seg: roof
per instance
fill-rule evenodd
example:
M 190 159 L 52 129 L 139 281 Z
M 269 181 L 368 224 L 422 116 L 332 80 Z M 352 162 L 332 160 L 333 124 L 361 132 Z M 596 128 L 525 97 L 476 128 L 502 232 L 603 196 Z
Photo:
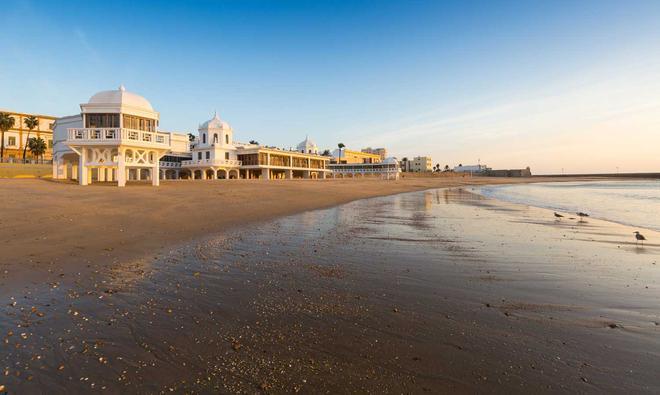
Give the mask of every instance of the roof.
M 230 125 L 226 122 L 222 120 L 221 120 L 216 111 L 213 116 L 214 117 L 200 125 L 199 129 L 231 129 Z
M 88 104 L 117 105 L 131 107 L 152 112 L 154 111 L 149 101 L 140 95 L 127 91 L 122 84 L 117 90 L 102 91 L 94 95 L 89 99 Z

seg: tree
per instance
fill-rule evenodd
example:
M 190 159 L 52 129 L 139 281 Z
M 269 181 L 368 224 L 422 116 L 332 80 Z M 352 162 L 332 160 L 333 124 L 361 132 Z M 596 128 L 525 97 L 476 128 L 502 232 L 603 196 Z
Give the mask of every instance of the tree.
M 42 164 L 43 162 L 43 155 L 46 151 L 47 147 L 46 143 L 42 138 L 38 137 L 34 138 L 32 138 L 28 141 L 28 145 L 29 149 L 33 156 L 37 157 L 37 158 L 41 157 L 42 159 Z
M 16 120 L 7 113 L 0 112 L 0 163 L 4 158 L 4 138 L 5 132 L 12 128 Z
M 27 142 L 30 141 L 30 137 L 31 131 L 38 127 L 39 125 L 39 119 L 34 116 L 30 116 L 24 119 L 24 123 L 28 131 L 26 142 L 24 146 L 23 153 L 23 157 L 22 157 L 24 164 L 26 159 L 26 154 L 28 146 Z
M 188 138 L 189 142 L 193 142 L 194 141 L 196 137 L 192 133 L 188 133 Z
M 438 163 L 435 165 L 436 169 L 435 171 L 438 172 L 441 170 L 441 167 L 439 163 Z
M 445 164 L 444 171 L 450 171 L 450 168 L 448 164 L 446 166 Z
M 339 143 L 338 145 L 339 151 L 338 162 L 336 163 L 341 163 L 342 150 L 345 148 L 345 144 L 343 143 Z
M 248 144 L 259 145 L 258 141 L 254 140 L 250 140 L 249 142 L 250 143 Z

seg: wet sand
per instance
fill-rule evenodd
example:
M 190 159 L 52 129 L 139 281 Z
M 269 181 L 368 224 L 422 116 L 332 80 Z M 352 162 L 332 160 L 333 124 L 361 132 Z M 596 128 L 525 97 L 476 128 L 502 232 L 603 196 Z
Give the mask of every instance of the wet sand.
M 550 211 L 480 198 L 467 187 L 380 197 L 213 232 L 201 239 L 145 256 L 114 256 L 114 250 L 83 256 L 90 261 L 86 272 L 64 273 L 64 258 L 46 266 L 50 273 L 28 281 L 8 281 L 9 273 L 3 278 L 0 335 L 4 341 L 0 357 L 0 384 L 12 393 L 47 392 L 258 392 L 344 393 L 349 392 L 525 392 L 659 392 L 657 369 L 660 365 L 659 234 L 645 230 L 649 243 L 643 247 L 634 244 L 629 227 L 601 221 L 555 220 Z M 80 268 L 79 262 L 66 267 Z

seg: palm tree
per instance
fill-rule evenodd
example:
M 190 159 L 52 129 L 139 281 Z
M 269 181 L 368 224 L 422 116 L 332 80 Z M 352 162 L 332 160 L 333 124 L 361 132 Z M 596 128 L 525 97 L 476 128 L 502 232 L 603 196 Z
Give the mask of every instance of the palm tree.
M 24 123 L 25 125 L 28 129 L 28 133 L 27 137 L 26 142 L 30 140 L 30 132 L 39 126 L 39 119 L 32 115 L 24 119 Z M 24 144 L 23 157 L 23 162 L 25 163 L 28 144 Z
M 445 164 L 444 171 L 450 171 L 450 168 L 448 164 L 446 166 Z
M 37 158 L 42 157 L 42 164 L 43 162 L 43 154 L 46 152 L 47 146 L 45 142 L 42 138 L 38 137 L 34 138 L 31 138 L 28 142 L 28 144 L 31 154 Z
M 248 144 L 259 145 L 258 141 L 254 140 L 250 140 L 249 142 L 250 143 Z
M 341 163 L 342 149 L 346 148 L 344 143 L 340 143 L 338 144 L 339 152 L 338 163 Z
M 325 149 L 321 155 L 324 156 L 331 156 L 331 153 L 329 149 Z
M 12 128 L 16 120 L 7 113 L 0 112 L 0 163 L 4 158 L 4 136 L 5 132 Z
M 188 138 L 189 142 L 193 142 L 194 141 L 196 137 L 192 133 L 188 133 Z

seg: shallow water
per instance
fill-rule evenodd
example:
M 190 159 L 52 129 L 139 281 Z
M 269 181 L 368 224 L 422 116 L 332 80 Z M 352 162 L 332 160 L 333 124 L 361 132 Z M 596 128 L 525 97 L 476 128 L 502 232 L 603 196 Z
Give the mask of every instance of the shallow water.
M 164 258 L 121 263 L 68 283 L 29 284 L 0 307 L 0 334 L 5 334 L 0 363 L 6 374 L 0 381 L 12 393 L 47 392 L 207 392 L 402 393 L 435 392 L 660 392 L 656 366 L 660 366 L 660 275 L 657 245 L 635 246 L 626 228 L 596 221 L 556 221 L 545 211 L 491 200 L 464 189 L 419 192 L 364 200 L 332 208 L 295 215 L 222 234 L 173 250 Z
M 660 180 L 627 180 L 622 181 L 562 182 L 488 186 L 477 188 L 481 193 L 489 197 L 515 203 L 524 204 L 556 210 L 565 213 L 574 214 L 579 211 L 588 213 L 594 217 L 623 224 L 660 231 Z

